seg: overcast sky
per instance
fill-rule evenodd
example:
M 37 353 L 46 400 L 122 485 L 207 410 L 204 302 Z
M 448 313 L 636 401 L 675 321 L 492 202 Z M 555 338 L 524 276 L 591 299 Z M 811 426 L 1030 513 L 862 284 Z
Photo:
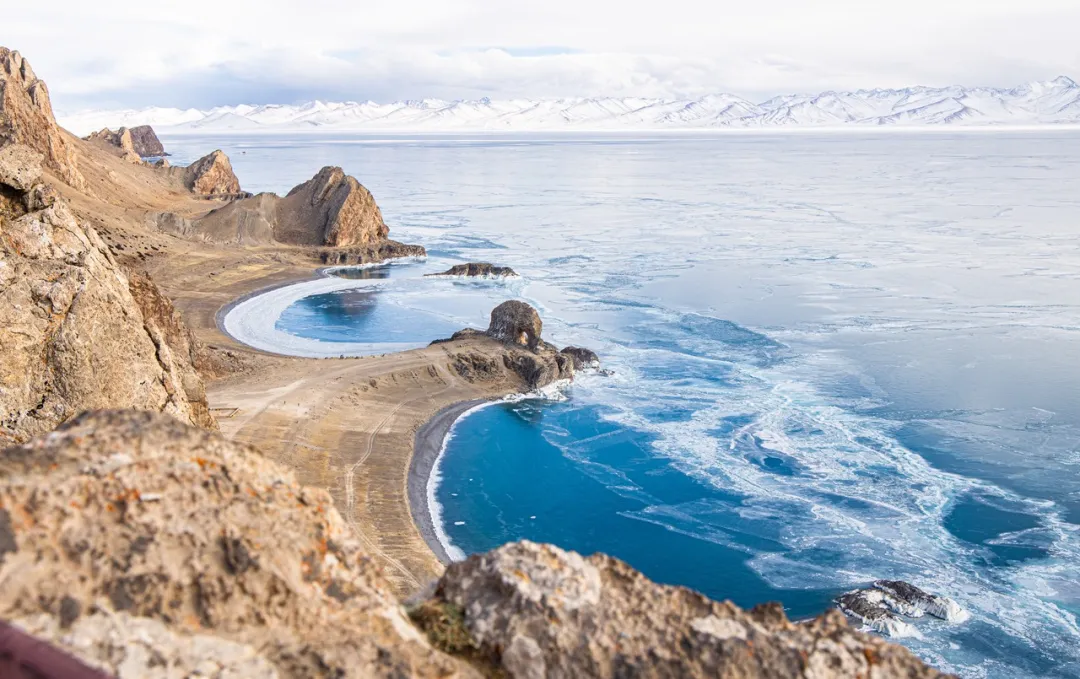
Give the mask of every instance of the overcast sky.
M 32 0 L 5 5 L 0 26 L 0 44 L 21 51 L 49 84 L 57 110 L 148 105 L 195 107 L 244 103 L 293 103 L 310 99 L 387 101 L 406 98 L 552 97 L 569 96 L 691 96 L 726 91 L 758 100 L 780 93 L 914 85 L 1011 85 L 1065 74 L 1080 80 L 1080 0 L 744 0 L 542 0 L 216 0 Z

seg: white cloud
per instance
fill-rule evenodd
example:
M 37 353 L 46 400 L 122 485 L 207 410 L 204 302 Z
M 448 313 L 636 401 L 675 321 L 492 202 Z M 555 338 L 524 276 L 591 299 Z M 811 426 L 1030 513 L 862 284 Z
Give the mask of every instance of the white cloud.
M 1073 35 L 1080 22 L 1080 4 L 1074 0 L 909 0 L 903 3 L 868 0 L 777 0 L 767 3 L 717 1 L 561 0 L 506 2 L 499 0 L 403 0 L 375 3 L 352 0 L 181 2 L 39 0 L 5 8 L 0 43 L 21 50 L 49 82 L 58 108 L 104 105 L 195 105 L 323 99 L 368 99 L 607 95 L 680 96 L 726 91 L 757 98 L 780 92 L 923 84 L 1006 84 L 1080 72 L 1080 46 Z

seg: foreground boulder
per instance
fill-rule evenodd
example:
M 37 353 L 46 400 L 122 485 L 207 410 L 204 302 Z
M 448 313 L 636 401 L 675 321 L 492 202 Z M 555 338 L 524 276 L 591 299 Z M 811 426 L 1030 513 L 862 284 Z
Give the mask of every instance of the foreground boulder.
M 688 589 L 655 584 L 622 562 L 602 554 L 586 558 L 551 546 L 520 541 L 451 565 L 430 596 L 415 605 L 410 614 L 439 646 L 466 657 L 493 676 L 500 672 L 515 679 L 600 677 L 721 677 L 929 679 L 943 676 L 903 648 L 851 629 L 837 610 L 804 624 L 788 622 L 780 604 L 767 604 L 745 612 L 729 602 L 718 603 Z
M 128 677 L 189 675 L 194 665 L 241 668 L 245 671 L 221 676 L 346 677 L 438 677 L 473 676 L 471 669 L 433 649 L 406 617 L 377 563 L 364 554 L 325 490 L 299 487 L 291 474 L 253 450 L 161 415 L 128 411 L 105 411 L 78 416 L 50 435 L 0 452 L 0 616 L 70 651 L 90 663 Z
M 574 368 L 577 372 L 586 369 L 600 369 L 600 360 L 596 353 L 588 349 L 579 347 L 569 346 L 562 349 L 560 353 L 569 357 L 573 363 Z
M 216 426 L 207 407 L 203 385 L 191 362 L 191 347 L 171 344 L 179 339 L 182 323 L 148 278 L 133 284 L 94 229 L 80 222 L 55 190 L 40 181 L 42 156 L 25 145 L 0 148 L 0 294 L 0 442 L 17 442 L 47 431 L 83 410 L 108 407 L 136 408 L 166 413 L 203 428 Z
M 42 154 L 45 167 L 53 172 L 63 181 L 75 188 L 85 190 L 86 186 L 85 180 L 79 171 L 77 154 L 65 138 L 55 121 L 47 88 L 44 82 L 37 78 L 29 63 L 16 51 L 0 47 L 0 147 L 10 144 L 24 145 Z
M 495 278 L 518 277 L 518 275 L 512 268 L 496 266 L 492 264 L 484 262 L 470 262 L 470 263 L 455 265 L 446 271 L 440 273 L 430 274 L 426 274 L 425 277 L 464 277 L 487 278 Z

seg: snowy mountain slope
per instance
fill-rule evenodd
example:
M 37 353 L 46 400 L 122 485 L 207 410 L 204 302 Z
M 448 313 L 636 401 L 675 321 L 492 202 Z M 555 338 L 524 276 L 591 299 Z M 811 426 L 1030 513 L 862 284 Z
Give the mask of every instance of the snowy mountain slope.
M 702 129 L 790 127 L 965 125 L 1025 125 L 1080 124 L 1080 85 L 1064 76 L 1049 81 L 1035 82 L 1013 88 L 915 87 L 896 90 L 877 89 L 775 97 L 758 104 L 730 94 L 710 95 L 696 99 L 588 98 L 441 101 L 437 99 L 409 100 L 383 104 L 372 102 L 311 102 L 303 104 L 219 107 L 206 111 L 157 108 L 111 111 L 86 111 L 60 116 L 61 124 L 80 135 L 102 128 L 148 124 L 170 133 L 322 130 L 365 131 L 597 130 Z

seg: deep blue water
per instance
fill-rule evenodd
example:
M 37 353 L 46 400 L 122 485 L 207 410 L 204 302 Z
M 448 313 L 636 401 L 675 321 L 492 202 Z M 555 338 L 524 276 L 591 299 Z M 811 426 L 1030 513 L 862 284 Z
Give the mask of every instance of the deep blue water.
M 662 582 L 685 585 L 745 605 L 780 599 L 794 618 L 819 613 L 835 594 L 877 578 L 901 578 L 958 600 L 974 617 L 964 625 L 918 620 L 925 639 L 903 641 L 938 667 L 969 677 L 1080 677 L 1080 341 L 1080 238 L 1080 133 L 1004 133 L 725 135 L 706 137 L 339 137 L 167 139 L 181 160 L 215 144 L 228 152 L 246 189 L 284 191 L 329 163 L 342 165 L 373 190 L 396 238 L 429 247 L 428 263 L 402 266 L 380 287 L 301 299 L 277 321 L 282 329 L 326 341 L 378 341 L 387 333 L 421 344 L 464 325 L 482 326 L 493 303 L 515 296 L 539 307 L 549 340 L 595 348 L 614 375 L 580 377 L 563 402 L 527 401 L 486 407 L 459 422 L 443 459 L 438 496 L 450 541 L 466 553 L 521 538 L 548 541 L 583 552 L 609 551 Z M 513 266 L 524 278 L 509 284 L 419 279 L 419 275 L 472 259 Z

